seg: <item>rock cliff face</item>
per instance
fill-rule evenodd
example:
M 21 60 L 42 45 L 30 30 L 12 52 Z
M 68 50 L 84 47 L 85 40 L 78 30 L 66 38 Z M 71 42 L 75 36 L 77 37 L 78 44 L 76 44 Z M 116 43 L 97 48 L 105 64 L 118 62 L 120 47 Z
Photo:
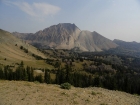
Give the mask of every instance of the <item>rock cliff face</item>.
M 34 34 L 22 34 L 18 33 L 14 34 L 20 38 L 24 38 L 23 39 L 28 41 L 30 43 L 36 46 L 37 47 L 43 48 L 47 48 L 64 49 L 72 49 L 77 48 L 81 50 L 82 51 L 97 51 L 108 50 L 108 49 L 117 47 L 117 44 L 116 44 L 110 40 L 102 36 L 96 32 L 82 31 L 74 24 L 66 23 L 61 23 L 61 24 L 50 26 L 50 27 L 43 30 L 39 31 Z

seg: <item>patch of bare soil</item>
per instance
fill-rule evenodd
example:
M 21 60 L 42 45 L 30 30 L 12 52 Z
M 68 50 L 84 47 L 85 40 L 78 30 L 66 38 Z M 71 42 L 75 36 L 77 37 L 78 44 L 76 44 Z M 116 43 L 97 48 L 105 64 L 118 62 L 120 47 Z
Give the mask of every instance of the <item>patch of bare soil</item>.
M 72 89 L 68 90 L 61 89 L 59 85 L 52 85 L 35 83 L 31 82 L 19 81 L 4 81 L 0 80 L 0 105 L 140 105 L 140 96 L 128 94 L 128 93 L 117 91 L 113 91 L 101 88 L 94 87 L 86 88 L 78 88 L 72 87 Z

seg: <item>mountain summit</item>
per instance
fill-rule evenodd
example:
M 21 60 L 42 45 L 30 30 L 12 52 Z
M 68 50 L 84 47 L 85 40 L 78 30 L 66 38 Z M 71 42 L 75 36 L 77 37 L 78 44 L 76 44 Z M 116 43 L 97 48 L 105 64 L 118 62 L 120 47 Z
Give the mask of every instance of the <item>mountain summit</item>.
M 34 34 L 28 34 L 12 33 L 15 35 L 26 40 L 30 43 L 36 46 L 36 47 L 43 48 L 47 48 L 64 49 L 72 49 L 77 48 L 82 51 L 97 51 L 108 50 L 108 49 L 117 47 L 117 44 L 116 44 L 110 40 L 104 37 L 96 32 L 85 31 L 81 31 L 75 24 L 67 23 L 59 23 L 58 25 L 54 25 L 39 31 Z

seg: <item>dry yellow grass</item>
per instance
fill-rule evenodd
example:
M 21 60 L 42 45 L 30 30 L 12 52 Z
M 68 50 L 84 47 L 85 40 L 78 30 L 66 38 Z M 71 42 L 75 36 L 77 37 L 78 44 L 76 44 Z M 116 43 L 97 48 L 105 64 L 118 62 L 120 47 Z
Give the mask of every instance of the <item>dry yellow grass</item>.
M 34 60 L 32 61 L 24 61 L 24 64 L 31 67 L 38 68 L 44 68 L 45 69 L 46 68 L 52 70 L 50 69 L 54 69 L 54 67 L 53 66 L 46 63 L 44 62 L 46 61 L 40 60 Z
M 1 30 L 0 31 L 0 64 L 3 65 L 14 65 L 16 63 L 20 63 L 21 61 L 25 62 L 26 67 L 27 65 L 32 67 L 39 68 L 47 68 L 52 69 L 53 67 L 47 64 L 42 60 L 41 62 L 41 60 L 37 60 L 31 55 L 34 54 L 40 56 L 43 58 L 47 58 L 47 55 L 44 54 L 31 45 L 30 45 L 24 41 L 21 40 L 15 37 L 11 34 L 8 32 Z M 20 49 L 20 46 L 22 46 L 27 49 L 29 53 L 25 53 L 24 50 Z
M 61 89 L 59 85 L 58 85 L 38 84 L 30 82 L 16 81 L 2 81 L 1 79 L 0 84 L 0 105 L 99 105 L 103 104 L 110 105 L 140 105 L 140 96 L 137 96 L 126 93 L 125 92 L 113 91 L 105 89 L 93 87 L 87 88 L 78 88 L 72 87 L 72 89 L 68 90 Z

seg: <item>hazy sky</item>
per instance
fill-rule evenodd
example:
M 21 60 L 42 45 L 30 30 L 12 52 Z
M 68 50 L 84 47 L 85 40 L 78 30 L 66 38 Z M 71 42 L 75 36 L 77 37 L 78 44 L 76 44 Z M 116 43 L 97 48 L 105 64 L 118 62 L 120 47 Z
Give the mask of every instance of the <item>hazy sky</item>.
M 84 30 L 95 31 L 108 38 L 112 40 L 115 39 L 120 39 L 126 41 L 135 41 L 140 42 L 140 0 L 0 0 L 0 28 L 6 30 L 10 32 L 14 32 L 14 31 L 26 33 L 28 32 L 35 33 L 35 32 L 56 24 L 61 23 L 74 23 L 82 30 Z

